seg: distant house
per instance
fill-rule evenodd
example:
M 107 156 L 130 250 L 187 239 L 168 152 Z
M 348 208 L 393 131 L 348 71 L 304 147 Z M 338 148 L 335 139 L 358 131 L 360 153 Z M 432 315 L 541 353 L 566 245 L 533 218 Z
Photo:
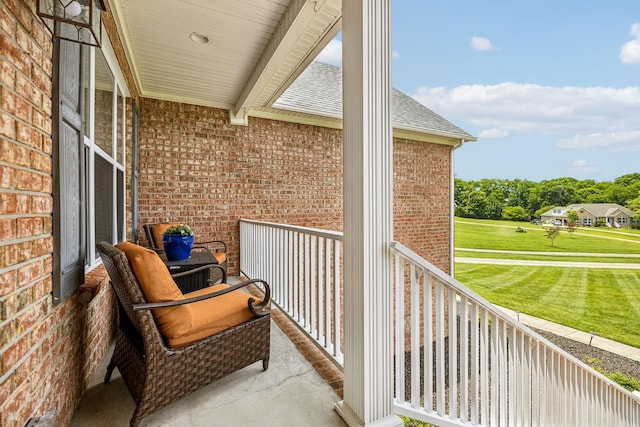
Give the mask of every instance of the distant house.
M 556 207 L 542 214 L 541 218 L 544 223 L 560 226 L 566 226 L 568 222 L 567 212 L 572 211 L 576 211 L 579 217 L 578 221 L 578 225 L 585 226 L 595 226 L 601 219 L 607 227 L 622 228 L 629 228 L 634 219 L 632 218 L 635 212 L 617 204 L 611 203 L 603 203 L 601 204 L 573 204 L 566 207 Z

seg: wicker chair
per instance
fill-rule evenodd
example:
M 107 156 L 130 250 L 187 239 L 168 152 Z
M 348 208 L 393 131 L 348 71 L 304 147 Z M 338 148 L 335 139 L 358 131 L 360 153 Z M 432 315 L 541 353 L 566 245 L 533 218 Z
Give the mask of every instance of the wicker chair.
M 97 247 L 111 280 L 118 302 L 118 327 L 114 352 L 106 373 L 105 382 L 109 382 L 113 369 L 117 367 L 136 404 L 136 408 L 130 421 L 130 426 L 137 426 L 142 418 L 194 391 L 238 370 L 261 360 L 265 371 L 268 367 L 270 352 L 270 312 L 265 308 L 271 299 L 268 283 L 260 280 L 250 280 L 212 293 L 208 288 L 198 291 L 202 295 L 190 298 L 187 293 L 181 301 L 148 303 L 134 271 L 136 271 L 123 251 L 105 242 L 100 242 Z M 172 348 L 167 343 L 154 319 L 160 307 L 177 307 L 233 293 L 240 292 L 247 300 L 248 307 L 255 316 L 235 326 L 181 347 Z M 253 283 L 259 284 L 264 292 L 264 298 L 258 305 L 250 295 L 238 290 Z M 227 285 L 216 285 L 217 289 Z
M 144 224 L 143 226 L 149 247 L 159 253 L 164 251 L 161 234 L 169 227 L 173 225 L 178 225 L 178 223 L 172 222 L 164 222 L 160 223 Z M 221 266 L 227 269 L 227 246 L 225 242 L 220 240 L 195 242 L 192 250 L 209 250 Z M 213 268 L 210 273 L 212 282 L 217 283 L 222 280 L 221 270 L 217 268 Z

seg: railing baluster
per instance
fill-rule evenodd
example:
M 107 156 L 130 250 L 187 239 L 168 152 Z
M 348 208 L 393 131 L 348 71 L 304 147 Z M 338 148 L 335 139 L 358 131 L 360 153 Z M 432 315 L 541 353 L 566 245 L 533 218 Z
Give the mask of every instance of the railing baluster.
M 416 266 L 412 264 L 409 271 L 410 281 L 410 293 L 411 297 L 410 306 L 410 338 L 411 345 L 410 349 L 411 361 L 411 405 L 415 408 L 420 408 L 420 388 L 413 385 L 420 384 L 420 297 L 418 275 L 416 271 Z
M 460 382 L 460 418 L 464 423 L 469 421 L 468 403 L 469 381 L 469 310 L 467 296 L 461 295 L 459 303 L 460 307 L 460 340 L 459 348 L 460 370 L 459 380 Z
M 508 425 L 525 426 L 585 425 L 630 427 L 640 425 L 640 400 L 511 318 L 399 243 L 393 242 L 391 248 L 395 263 L 395 342 L 396 367 L 395 406 L 404 414 L 436 425 L 477 426 Z M 342 234 L 310 228 L 245 220 L 240 220 L 240 268 L 250 277 L 264 279 L 271 283 L 273 302 L 331 357 L 339 365 L 343 362 L 342 345 L 342 285 L 341 262 Z M 407 348 L 411 351 L 410 378 L 404 373 Z M 404 342 L 407 317 L 410 325 L 409 342 Z M 411 292 L 406 297 L 410 306 L 405 308 L 405 292 Z M 407 269 L 410 282 L 405 280 Z M 408 386 L 411 392 L 407 403 Z
M 395 375 L 396 379 L 395 386 L 395 401 L 398 403 L 405 401 L 405 327 L 404 323 L 405 315 L 404 292 L 404 263 L 400 256 L 397 254 L 394 255 L 395 281 L 395 298 L 396 302 L 395 321 L 395 366 L 396 370 Z
M 337 240 L 334 240 L 334 281 L 333 279 L 334 287 L 334 335 L 334 355 L 338 360 L 342 360 L 342 349 L 341 345 L 342 341 L 341 324 L 341 319 L 342 311 L 341 307 L 342 303 L 341 282 L 341 274 L 340 267 L 341 263 L 340 258 L 341 258 L 340 254 L 341 242 Z
M 478 407 L 479 395 L 479 383 L 481 376 L 479 361 L 480 354 L 480 343 L 479 339 L 480 331 L 480 326 L 478 309 L 478 305 L 472 301 L 470 309 L 470 356 L 471 360 L 470 397 L 470 421 L 472 425 L 479 425 L 480 423 Z
M 445 377 L 445 314 L 444 310 L 445 304 L 441 280 L 435 279 L 435 286 L 436 316 L 435 324 L 436 328 L 436 341 L 435 345 L 436 351 L 436 403 L 436 411 L 439 416 L 445 415 L 445 394 L 446 390 Z
M 457 321 L 456 294 L 453 288 L 449 288 L 447 296 L 448 300 L 448 316 L 449 322 L 448 335 L 449 377 L 449 406 L 448 413 L 451 418 L 458 418 L 458 408 L 457 401 L 458 397 L 457 380 L 458 371 L 457 360 L 458 348 L 457 333 L 458 335 Z
M 434 305 L 434 293 L 435 289 L 433 276 L 426 271 L 422 279 L 425 283 L 424 300 L 424 322 L 425 326 L 424 335 L 424 368 L 425 372 L 424 389 L 424 400 L 425 409 L 430 412 L 434 410 L 433 406 L 434 394 L 434 377 L 433 372 L 434 360 L 433 356 L 434 350 L 433 344 L 434 332 L 434 318 L 435 314 Z

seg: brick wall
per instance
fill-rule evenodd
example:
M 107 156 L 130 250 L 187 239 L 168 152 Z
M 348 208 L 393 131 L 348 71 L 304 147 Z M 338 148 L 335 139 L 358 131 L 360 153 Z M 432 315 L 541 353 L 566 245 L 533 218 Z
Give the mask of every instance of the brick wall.
M 229 274 L 238 274 L 239 240 L 238 219 L 242 218 L 286 223 L 342 231 L 342 131 L 333 129 L 254 118 L 250 118 L 247 128 L 228 124 L 228 111 L 218 109 L 150 99 L 141 99 L 139 194 L 141 224 L 168 221 L 178 221 L 194 226 L 198 239 L 219 238 L 229 243 Z M 450 146 L 394 139 L 394 216 L 395 238 L 445 270 L 449 270 L 450 218 Z
M 104 281 L 104 272 L 98 269 L 88 276 L 86 287 L 58 306 L 52 306 L 52 268 L 53 262 L 52 215 L 53 211 L 52 182 L 51 98 L 52 90 L 52 45 L 49 33 L 35 14 L 35 0 L 5 0 L 0 3 L 0 425 L 22 427 L 30 417 L 50 411 L 57 413 L 60 426 L 68 423 L 92 373 L 104 354 L 110 340 L 113 317 L 112 295 Z

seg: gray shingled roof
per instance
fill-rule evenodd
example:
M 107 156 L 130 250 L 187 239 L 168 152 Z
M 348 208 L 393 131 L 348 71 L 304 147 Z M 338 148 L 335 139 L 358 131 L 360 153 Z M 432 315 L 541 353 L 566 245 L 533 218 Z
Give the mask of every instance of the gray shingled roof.
M 612 203 L 601 203 L 599 204 L 572 204 L 566 207 L 556 207 L 542 214 L 541 216 L 553 216 L 564 217 L 569 210 L 579 211 L 583 209 L 591 213 L 595 217 L 603 218 L 605 217 L 612 216 L 617 212 L 621 212 L 632 217 L 634 211 L 620 205 Z M 553 210 L 560 210 L 560 214 L 554 214 Z
M 275 108 L 333 118 L 342 118 L 342 68 L 319 62 L 312 62 L 277 100 L 272 106 Z M 392 123 L 395 128 L 424 133 L 453 137 L 457 139 L 476 140 L 476 138 L 456 126 L 407 95 L 396 89 L 392 89 Z

